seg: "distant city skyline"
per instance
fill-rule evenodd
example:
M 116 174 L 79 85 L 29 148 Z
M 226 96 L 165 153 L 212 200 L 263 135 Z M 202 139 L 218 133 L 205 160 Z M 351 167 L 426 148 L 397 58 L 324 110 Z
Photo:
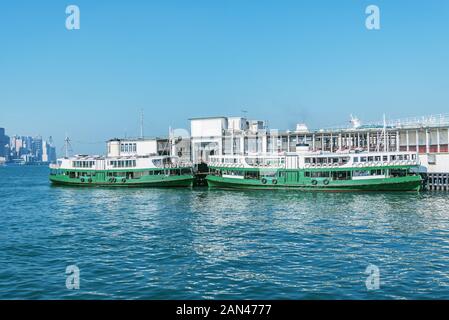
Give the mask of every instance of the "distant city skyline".
M 56 163 L 56 149 L 53 144 L 53 140 L 51 136 L 46 139 L 39 135 L 34 136 L 20 135 L 13 135 L 9 136 L 5 128 L 0 127 L 0 158 L 6 162 L 15 163 L 24 163 L 28 164 L 33 163 Z
M 149 136 L 167 136 L 169 127 L 189 129 L 188 118 L 200 116 L 245 116 L 251 119 L 268 120 L 270 128 L 293 129 L 298 122 L 304 122 L 311 128 L 347 124 L 351 113 L 365 121 L 380 120 L 384 113 L 390 118 L 445 113 L 449 104 L 449 3 L 445 1 L 287 1 L 283 2 L 247 1 L 144 2 L 140 1 L 102 3 L 82 0 L 72 2 L 80 8 L 81 26 L 79 30 L 66 30 L 65 25 L 67 3 L 18 1 L 2 5 L 0 13 L 0 38 L 5 49 L 0 54 L 0 127 L 6 128 L 8 134 L 53 136 L 59 155 L 66 134 L 72 137 L 74 152 L 104 153 L 106 140 L 113 137 L 138 136 L 140 131 L 140 111 L 145 113 L 145 134 Z M 380 8 L 381 30 L 367 30 L 365 8 L 372 3 Z

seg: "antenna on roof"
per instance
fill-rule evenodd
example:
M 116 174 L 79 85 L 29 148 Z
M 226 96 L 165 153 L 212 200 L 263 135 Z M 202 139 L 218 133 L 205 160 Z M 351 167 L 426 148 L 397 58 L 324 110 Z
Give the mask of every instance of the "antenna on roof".
M 72 149 L 70 142 L 71 141 L 67 134 L 66 135 L 64 142 L 65 157 L 67 158 L 69 157 L 69 153 L 73 150 Z
M 141 116 L 140 131 L 140 136 L 142 140 L 144 137 L 144 113 L 142 108 L 141 111 Z
M 383 138 L 384 142 L 383 140 L 384 146 L 384 152 L 385 152 L 389 151 L 387 149 L 387 133 L 386 129 L 387 125 L 386 120 L 386 116 L 384 112 L 383 117 Z

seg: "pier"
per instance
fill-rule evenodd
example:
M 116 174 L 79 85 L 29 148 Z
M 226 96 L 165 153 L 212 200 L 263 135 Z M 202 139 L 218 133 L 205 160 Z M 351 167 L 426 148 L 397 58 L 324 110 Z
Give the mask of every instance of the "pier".
M 427 176 L 426 186 L 427 190 L 432 191 L 449 191 L 449 173 L 428 173 Z

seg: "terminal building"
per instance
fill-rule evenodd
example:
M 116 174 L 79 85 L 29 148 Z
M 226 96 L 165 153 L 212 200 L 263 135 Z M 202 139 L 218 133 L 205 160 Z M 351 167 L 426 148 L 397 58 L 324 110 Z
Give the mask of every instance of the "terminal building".
M 368 152 L 389 151 L 404 151 L 417 152 L 424 172 L 427 176 L 429 189 L 438 190 L 449 190 L 449 115 L 437 115 L 425 117 L 363 124 L 356 118 L 351 117 L 351 124 L 345 127 L 309 130 L 305 124 L 298 124 L 293 130 L 274 130 L 267 127 L 266 121 L 254 120 L 249 120 L 243 117 L 216 117 L 194 118 L 190 119 L 191 124 L 190 143 L 190 159 L 194 164 L 207 163 L 210 155 L 236 155 L 277 154 L 295 151 L 297 144 L 307 144 L 311 151 L 332 152 L 349 152 L 364 151 Z M 176 142 L 171 151 L 177 152 Z

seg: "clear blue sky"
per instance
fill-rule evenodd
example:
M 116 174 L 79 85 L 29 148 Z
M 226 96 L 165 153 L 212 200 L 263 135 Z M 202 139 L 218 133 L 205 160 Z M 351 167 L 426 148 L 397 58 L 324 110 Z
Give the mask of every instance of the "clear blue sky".
M 98 1 L 27 1 L 17 0 L 0 3 L 0 127 L 5 127 L 8 134 L 53 135 L 59 150 L 66 131 L 74 141 L 89 142 L 103 141 L 111 137 L 138 134 L 140 108 L 145 112 L 145 134 L 150 135 L 167 135 L 168 126 L 188 129 L 188 117 L 219 115 L 241 115 L 241 109 L 247 110 L 249 118 L 268 120 L 272 128 L 287 129 L 304 120 L 312 128 L 346 123 L 351 112 L 366 120 L 380 120 L 384 112 L 389 118 L 449 112 L 449 0 L 378 1 L 335 0 L 323 1 L 204 0 L 178 1 Z M 381 31 L 370 31 L 365 28 L 365 7 L 370 4 L 379 5 L 381 12 Z M 65 7 L 70 4 L 77 4 L 81 11 L 81 30 L 71 31 L 65 29 Z M 103 152 L 103 144 L 75 144 L 75 152 Z

